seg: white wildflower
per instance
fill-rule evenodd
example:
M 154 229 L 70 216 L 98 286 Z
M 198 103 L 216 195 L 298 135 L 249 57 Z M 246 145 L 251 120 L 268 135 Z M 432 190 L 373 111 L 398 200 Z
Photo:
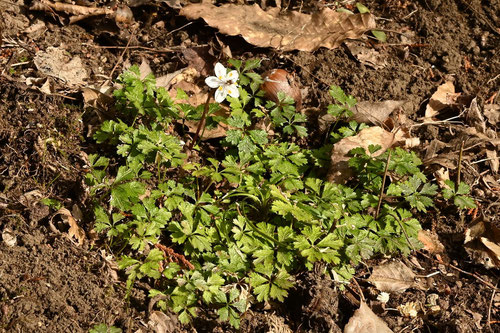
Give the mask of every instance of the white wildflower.
M 390 297 L 390 294 L 386 292 L 382 292 L 377 296 L 377 300 L 384 304 L 388 302 Z
M 210 76 L 205 79 L 206 84 L 211 88 L 217 88 L 215 95 L 215 102 L 221 103 L 228 95 L 235 98 L 239 98 L 239 92 L 238 87 L 236 83 L 238 79 L 238 73 L 236 70 L 230 71 L 228 74 L 225 67 L 220 63 L 216 63 L 215 68 L 215 76 Z

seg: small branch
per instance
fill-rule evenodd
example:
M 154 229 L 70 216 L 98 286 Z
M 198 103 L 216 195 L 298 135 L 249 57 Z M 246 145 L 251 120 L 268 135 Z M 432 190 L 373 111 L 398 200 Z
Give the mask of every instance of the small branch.
M 383 198 L 385 185 L 387 175 L 388 171 L 388 167 L 390 162 L 392 150 L 389 149 L 388 155 L 384 172 L 383 179 L 380 191 L 378 204 L 375 216 L 375 220 L 377 220 L 379 216 L 381 206 Z
M 463 156 L 464 142 L 463 140 L 461 143 L 461 145 L 459 155 L 457 170 L 457 181 L 455 185 L 455 191 L 458 191 L 458 189 L 461 179 L 461 172 L 462 164 L 461 166 Z

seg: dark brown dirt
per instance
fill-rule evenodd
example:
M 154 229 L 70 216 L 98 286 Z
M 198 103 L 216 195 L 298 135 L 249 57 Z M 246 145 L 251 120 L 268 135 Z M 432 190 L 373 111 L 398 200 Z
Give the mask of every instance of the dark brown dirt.
M 428 99 L 441 83 L 451 80 L 464 96 L 476 97 L 481 107 L 486 101 L 499 104 L 500 78 L 500 0 L 420 0 L 373 0 L 365 3 L 380 19 L 377 24 L 388 31 L 387 44 L 373 44 L 387 65 L 378 69 L 359 63 L 346 46 L 333 50 L 321 49 L 313 53 L 300 52 L 278 53 L 272 50 L 254 48 L 238 37 L 227 37 L 197 21 L 191 24 L 166 5 L 144 5 L 132 9 L 139 28 L 134 34 L 130 26 L 118 26 L 107 18 L 90 18 L 73 25 L 65 25 L 64 20 L 46 13 L 26 10 L 29 3 L 19 0 L 15 4 L 0 1 L 0 33 L 2 37 L 0 64 L 0 165 L 0 231 L 15 235 L 17 242 L 13 247 L 0 241 L 0 332 L 86 332 L 95 324 L 104 323 L 122 328 L 126 332 L 147 331 L 149 309 L 143 286 L 136 288 L 130 300 L 124 300 L 123 275 L 117 282 L 114 268 L 105 258 L 107 252 L 97 244 L 92 248 L 79 247 L 65 237 L 64 226 L 59 217 L 54 218 L 55 229 L 49 226 L 54 211 L 39 203 L 40 198 L 57 198 L 66 207 L 78 206 L 84 213 L 80 224 L 91 238 L 92 218 L 86 212 L 87 195 L 82 182 L 85 172 L 86 154 L 96 150 L 88 134 L 103 116 L 83 109 L 81 94 L 59 82 L 57 93 L 50 96 L 26 85 L 26 77 L 44 77 L 33 64 L 34 53 L 52 46 L 63 48 L 73 56 L 79 55 L 89 73 L 88 84 L 102 83 L 118 63 L 113 77 L 122 71 L 120 57 L 124 46 L 130 41 L 130 46 L 123 58 L 130 63 L 140 63 L 142 58 L 148 59 L 153 71 L 158 76 L 183 68 L 189 61 L 178 46 L 208 45 L 208 55 L 218 59 L 221 53 L 219 41 L 230 46 L 234 58 L 264 58 L 264 69 L 279 67 L 294 72 L 306 93 L 303 103 L 306 107 L 324 109 L 331 101 L 327 88 L 334 83 L 361 101 L 405 100 L 404 113 L 415 121 L 422 117 Z M 412 290 L 392 297 L 384 310 L 377 301 L 370 285 L 362 280 L 370 274 L 365 267 L 359 267 L 357 276 L 370 304 L 394 331 L 451 332 L 500 332 L 498 292 L 494 298 L 492 286 L 499 281 L 498 269 L 488 270 L 473 260 L 463 246 L 465 227 L 472 219 L 440 206 L 438 211 L 421 217 L 423 226 L 436 232 L 446 248 L 442 261 L 453 266 L 441 264 L 435 259 L 414 253 L 408 264 L 422 276 L 439 271 L 437 275 L 425 279 L 428 290 Z M 358 305 L 358 291 L 354 285 L 341 292 L 333 282 L 313 274 L 302 277 L 284 306 L 273 305 L 273 312 L 256 309 L 244 314 L 241 332 L 340 332 Z M 499 178 L 486 162 L 475 162 L 484 158 L 487 142 L 476 142 L 464 135 L 467 124 L 461 127 L 426 126 L 415 130 L 422 141 L 419 153 L 425 157 L 433 140 L 438 139 L 448 145 L 435 152 L 456 165 L 461 142 L 465 140 L 468 149 L 464 155 L 462 177 L 472 186 L 474 196 L 493 223 L 500 223 L 499 191 L 484 185 L 483 177 Z M 411 319 L 391 309 L 410 301 L 425 305 L 430 294 L 436 294 L 440 312 Z M 207 317 L 196 321 L 193 328 L 174 326 L 173 331 L 225 332 L 230 329 Z M 315 10 L 324 5 L 332 5 L 333 1 L 290 1 L 289 9 Z M 39 20 L 46 24 L 35 32 L 24 32 Z M 429 174 L 440 166 L 429 162 L 426 167 Z M 490 124 L 492 132 L 499 129 Z

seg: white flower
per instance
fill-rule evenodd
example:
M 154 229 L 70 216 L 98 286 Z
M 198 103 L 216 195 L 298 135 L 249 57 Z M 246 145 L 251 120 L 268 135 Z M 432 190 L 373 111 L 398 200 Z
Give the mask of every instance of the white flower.
M 215 68 L 215 76 L 210 76 L 205 79 L 206 84 L 211 88 L 217 88 L 215 95 L 215 102 L 221 103 L 228 95 L 235 98 L 239 98 L 239 91 L 236 82 L 238 79 L 238 73 L 236 70 L 230 71 L 228 74 L 225 67 L 220 63 L 216 63 Z
M 390 294 L 386 292 L 382 292 L 377 296 L 377 300 L 384 304 L 388 302 L 390 297 Z

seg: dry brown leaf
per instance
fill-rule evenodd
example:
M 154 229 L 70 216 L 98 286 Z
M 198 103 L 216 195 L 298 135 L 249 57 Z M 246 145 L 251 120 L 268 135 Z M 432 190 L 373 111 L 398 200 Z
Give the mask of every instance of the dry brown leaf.
M 2 232 L 2 239 L 4 242 L 8 247 L 12 247 L 16 245 L 17 243 L 17 237 L 9 228 L 5 228 Z
M 477 218 L 476 218 L 466 230 L 464 243 L 467 251 L 473 259 L 484 265 L 487 268 L 494 268 L 492 267 L 500 268 L 500 230 L 482 214 Z
M 496 173 L 499 171 L 500 163 L 499 158 L 497 154 L 497 151 L 495 150 L 486 149 L 486 155 L 487 159 L 492 171 Z
M 466 118 L 469 125 L 474 127 L 481 133 L 486 133 L 486 122 L 477 102 L 477 98 L 474 98 L 471 102 L 470 106 L 469 107 L 466 111 L 467 111 Z
M 74 237 L 77 241 L 79 245 L 83 245 L 85 238 L 85 234 L 84 230 L 80 227 L 78 225 L 76 221 L 71 212 L 67 209 L 63 207 L 58 210 L 54 215 L 54 216 L 58 215 L 62 215 L 63 219 L 65 219 L 68 223 L 70 227 L 68 231 L 68 238 L 71 238 L 70 239 Z
M 366 101 L 357 103 L 355 107 L 351 110 L 353 113 L 352 119 L 358 122 L 368 123 L 376 125 L 380 125 L 384 123 L 392 112 L 401 107 L 405 104 L 405 101 L 387 100 L 388 101 L 376 102 L 372 102 Z
M 438 253 L 442 253 L 444 252 L 444 248 L 443 244 L 439 241 L 438 235 L 430 231 L 426 230 L 419 230 L 418 236 L 418 240 L 424 244 L 424 248 L 422 248 L 432 254 Z
M 415 280 L 415 275 L 412 270 L 402 263 L 403 262 L 396 261 L 374 267 L 371 275 L 368 281 L 376 286 L 377 289 L 383 292 L 395 292 L 400 293 L 411 287 L 417 287 Z
M 334 145 L 331 154 L 331 165 L 327 177 L 328 181 L 336 183 L 344 183 L 352 174 L 352 172 L 348 165 L 348 160 L 351 158 L 348 155 L 349 151 L 357 147 L 361 147 L 367 150 L 370 145 L 380 145 L 382 148 L 373 155 L 377 156 L 381 154 L 391 147 L 397 144 L 402 143 L 407 139 L 402 131 L 398 131 L 394 133 L 389 132 L 380 127 L 370 127 L 362 130 L 355 136 L 348 137 L 341 140 Z
M 179 324 L 177 318 L 174 316 L 169 316 L 165 313 L 161 311 L 152 311 L 150 314 L 148 324 L 149 328 L 155 333 L 173 333 L 178 331 L 178 326 Z
M 88 77 L 87 71 L 83 66 L 83 64 L 79 56 L 71 57 L 67 51 L 56 47 L 49 47 L 44 51 L 40 51 L 35 54 L 34 62 L 38 70 L 44 74 L 58 78 L 64 81 L 69 86 L 73 88 L 74 87 L 84 84 L 85 79 Z
M 370 308 L 365 302 L 361 302 L 360 308 L 355 311 L 354 315 L 350 318 L 348 323 L 344 328 L 344 333 L 389 333 L 393 332 L 382 319 L 379 318 Z
M 372 47 L 367 47 L 366 44 L 358 41 L 347 41 L 345 43 L 348 48 L 350 52 L 359 62 L 363 64 L 371 67 L 375 69 L 381 69 L 387 66 L 386 56 L 381 55 L 379 52 Z
M 262 10 L 257 4 L 250 6 L 227 4 L 218 7 L 208 3 L 186 5 L 179 13 L 189 19 L 196 19 L 203 18 L 209 26 L 217 28 L 223 33 L 233 36 L 240 35 L 249 43 L 260 47 L 270 47 L 284 51 L 298 50 L 305 51 L 314 51 L 321 47 L 332 49 L 337 47 L 347 39 L 357 39 L 365 32 L 376 27 L 374 16 L 368 13 L 362 14 L 356 14 L 340 13 L 328 8 L 324 8 L 319 12 L 310 15 L 294 11 L 289 11 L 281 14 L 279 8 L 273 7 L 266 11 Z
M 489 120 L 487 121 L 493 125 L 500 123 L 500 105 L 494 104 L 488 104 L 484 106 L 484 115 Z
M 431 97 L 425 111 L 424 122 L 429 122 L 434 121 L 432 118 L 437 115 L 440 111 L 454 103 L 460 94 L 461 93 L 455 93 L 455 88 L 453 82 L 449 81 L 438 87 L 436 92 Z
M 449 170 L 442 167 L 434 172 L 434 174 L 436 178 L 436 180 L 440 188 L 443 188 L 448 187 L 445 182 L 445 181 L 450 180 L 449 175 Z

